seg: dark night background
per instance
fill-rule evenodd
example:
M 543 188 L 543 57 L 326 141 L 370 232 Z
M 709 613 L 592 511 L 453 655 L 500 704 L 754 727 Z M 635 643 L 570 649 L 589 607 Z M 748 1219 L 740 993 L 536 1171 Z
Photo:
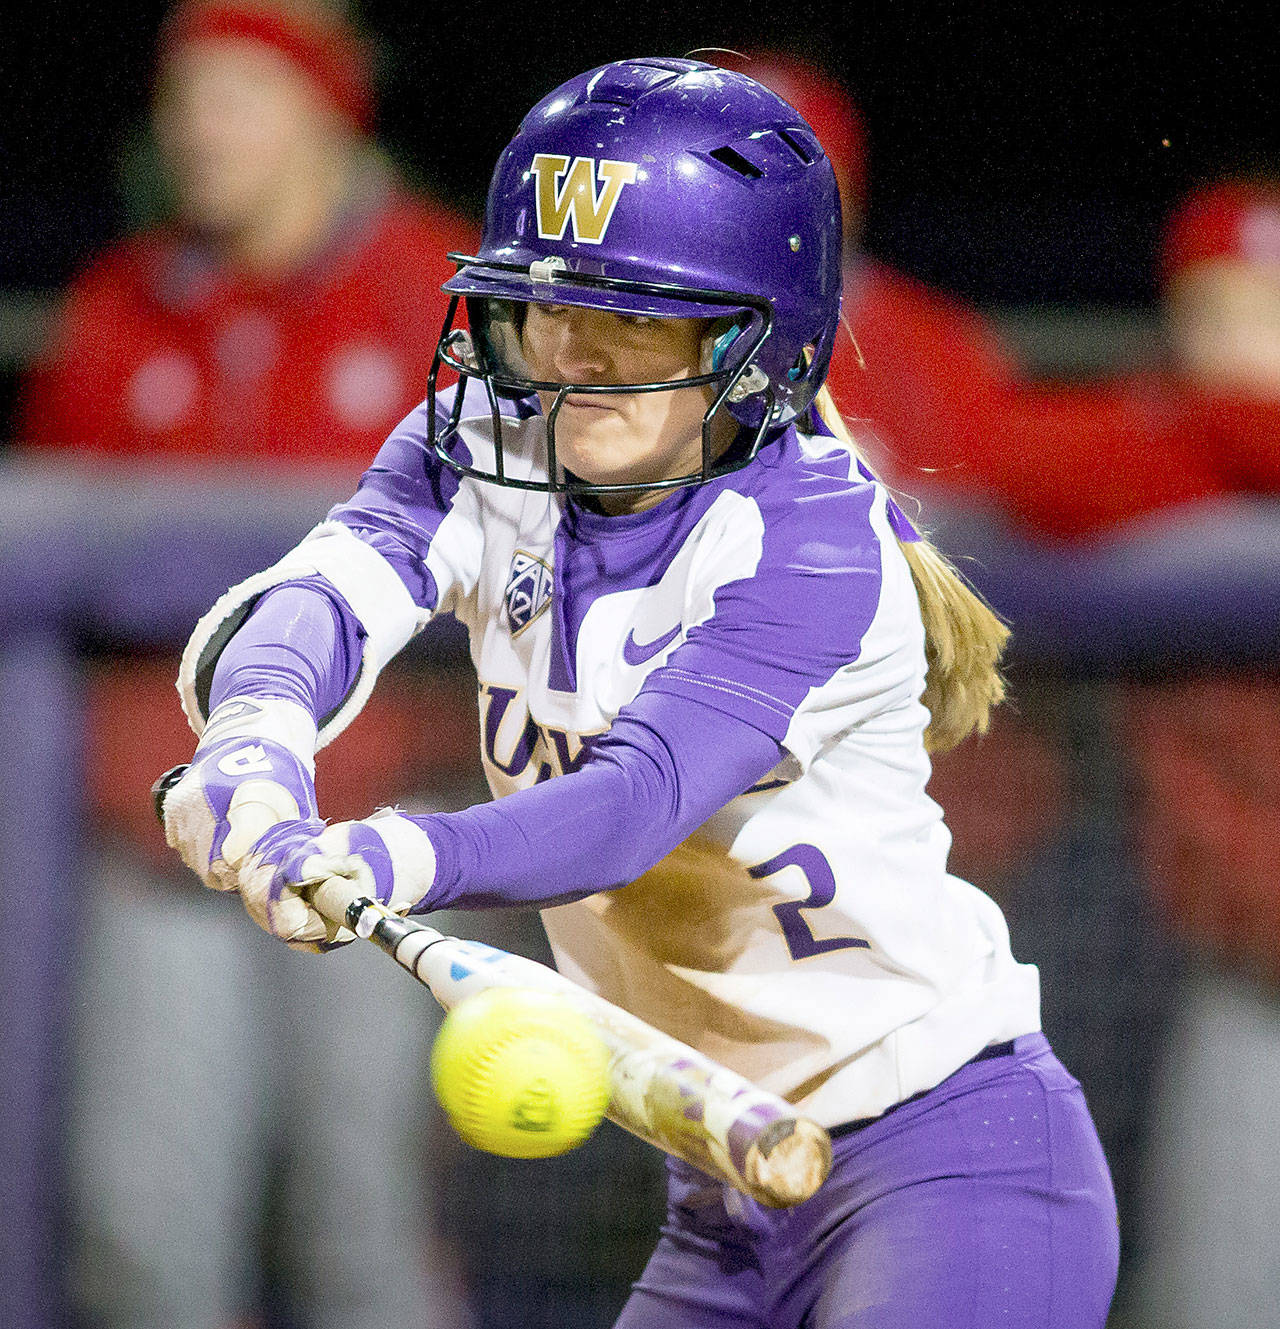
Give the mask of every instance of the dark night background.
M 867 247 L 915 274 L 985 305 L 1146 303 L 1150 298 L 1149 260 L 1156 227 L 1168 203 L 1188 184 L 1220 170 L 1277 163 L 1280 136 L 1273 110 L 1277 69 L 1275 23 L 1228 5 L 1070 7 L 886 4 L 805 8 L 775 3 L 687 3 L 659 5 L 457 6 L 366 0 L 362 16 L 382 47 L 380 135 L 412 177 L 472 209 L 480 205 L 490 165 L 524 109 L 565 77 L 607 59 L 636 54 L 680 54 L 700 46 L 790 45 L 824 61 L 847 83 L 865 109 L 870 135 L 872 182 Z M 144 117 L 152 39 L 165 6 L 157 0 L 55 0 L 9 6 L 0 58 L 4 113 L 0 120 L 0 293 L 52 291 L 123 225 L 114 169 L 121 145 Z

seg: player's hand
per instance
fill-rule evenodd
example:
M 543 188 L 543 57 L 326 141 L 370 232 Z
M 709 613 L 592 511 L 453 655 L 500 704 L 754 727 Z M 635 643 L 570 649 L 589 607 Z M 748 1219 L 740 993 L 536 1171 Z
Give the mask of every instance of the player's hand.
M 237 873 L 255 843 L 276 823 L 317 816 L 311 762 L 307 753 L 314 748 L 315 725 L 300 705 L 271 699 L 239 698 L 227 700 L 213 713 L 185 775 L 164 795 L 163 813 L 166 841 L 206 885 L 219 890 L 238 889 Z
M 342 924 L 348 904 L 362 896 L 377 900 L 401 915 L 423 902 L 435 878 L 435 853 L 427 836 L 417 825 L 393 809 L 382 809 L 366 820 L 342 822 L 327 826 L 316 818 L 278 824 L 261 838 L 238 874 L 238 886 L 247 911 L 261 927 L 297 950 L 328 950 L 354 940 L 354 934 Z

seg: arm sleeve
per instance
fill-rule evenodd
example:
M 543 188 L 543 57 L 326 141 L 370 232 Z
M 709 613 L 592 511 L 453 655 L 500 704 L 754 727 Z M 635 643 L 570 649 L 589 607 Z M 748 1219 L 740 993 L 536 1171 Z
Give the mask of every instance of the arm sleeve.
M 251 696 L 281 698 L 296 702 L 310 713 L 318 726 L 338 710 L 354 684 L 360 666 L 363 632 L 351 611 L 322 578 L 314 577 L 272 588 L 257 602 L 248 619 L 224 647 L 214 672 L 209 701 L 210 712 L 228 697 Z
M 778 744 L 754 725 L 690 699 L 645 692 L 620 714 L 609 733 L 594 741 L 580 770 L 499 801 L 459 812 L 410 818 L 429 835 L 438 856 L 437 876 L 424 908 L 546 905 L 565 902 L 635 880 L 720 808 L 773 769 L 782 755 Z M 277 586 L 261 598 L 243 627 L 230 639 L 219 660 L 210 696 L 211 706 L 230 696 L 278 696 L 300 703 L 318 720 L 341 704 L 359 669 L 360 630 L 356 620 L 321 578 Z
M 776 766 L 782 754 L 777 743 L 753 725 L 689 699 L 645 693 L 620 713 L 610 731 L 591 745 L 589 758 L 578 770 L 497 801 L 455 813 L 411 817 L 429 836 L 437 855 L 436 879 L 420 909 L 477 908 L 519 905 L 547 907 L 627 884 L 643 874 L 711 816 Z

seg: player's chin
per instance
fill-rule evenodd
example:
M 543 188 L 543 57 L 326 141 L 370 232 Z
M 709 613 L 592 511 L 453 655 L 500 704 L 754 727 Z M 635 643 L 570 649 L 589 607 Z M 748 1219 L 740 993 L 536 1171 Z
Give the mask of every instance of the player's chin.
M 633 480 L 636 472 L 636 449 L 623 422 L 616 415 L 614 419 L 560 420 L 556 432 L 557 461 L 580 478 L 594 484 L 621 484 Z

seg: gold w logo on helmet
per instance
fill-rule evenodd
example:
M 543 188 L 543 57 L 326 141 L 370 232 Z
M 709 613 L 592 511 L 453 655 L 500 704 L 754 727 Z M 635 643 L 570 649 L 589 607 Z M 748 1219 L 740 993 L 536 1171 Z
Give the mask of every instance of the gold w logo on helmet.
M 531 169 L 536 178 L 536 207 L 538 236 L 543 239 L 562 240 L 568 227 L 572 223 L 574 241 L 597 244 L 603 240 L 624 186 L 635 182 L 638 171 L 636 163 L 580 157 L 570 158 L 561 155 L 540 153 L 534 156 Z M 601 186 L 597 192 L 597 175 Z

